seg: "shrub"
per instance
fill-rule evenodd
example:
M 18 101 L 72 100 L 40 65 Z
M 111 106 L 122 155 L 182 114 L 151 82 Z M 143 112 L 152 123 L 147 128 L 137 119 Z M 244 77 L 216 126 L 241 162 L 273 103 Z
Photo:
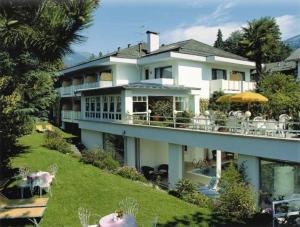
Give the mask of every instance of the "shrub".
M 213 206 L 213 201 L 208 197 L 200 193 L 196 192 L 195 193 L 187 194 L 184 195 L 183 198 L 184 201 L 191 203 L 198 206 L 208 208 L 212 208 Z
M 88 164 L 91 164 L 101 169 L 105 170 L 112 171 L 116 170 L 119 166 L 119 162 L 113 159 L 111 153 L 103 151 L 104 150 L 98 149 L 92 149 L 94 150 L 83 151 L 82 154 L 81 161 Z
M 176 186 L 176 190 L 178 194 L 179 194 L 181 198 L 182 197 L 188 194 L 192 194 L 196 192 L 196 187 L 194 183 L 193 183 L 188 179 L 182 179 L 178 181 L 175 186 Z
M 45 135 L 44 146 L 52 150 L 56 150 L 60 152 L 65 154 L 68 153 L 72 153 L 71 146 L 63 137 L 62 133 L 57 130 L 53 130 L 55 131 L 49 131 L 45 132 Z
M 223 171 L 219 186 L 220 188 L 220 197 L 218 200 L 217 212 L 221 214 L 221 216 L 230 220 L 234 222 L 241 222 L 250 215 L 251 215 L 255 212 L 255 208 L 256 204 L 254 194 L 251 188 L 251 186 L 246 184 L 243 180 L 242 176 L 232 162 L 227 169 Z
M 123 167 L 121 167 L 117 169 L 116 174 L 129 179 L 137 181 L 146 182 L 147 182 L 146 178 L 133 167 L 125 166 Z
M 186 125 L 184 124 L 189 124 L 191 122 L 191 118 L 194 116 L 193 113 L 185 111 L 177 113 L 176 118 L 176 123 L 180 123 L 176 125 L 178 126 L 176 127 L 180 127 L 180 126 L 184 127 Z

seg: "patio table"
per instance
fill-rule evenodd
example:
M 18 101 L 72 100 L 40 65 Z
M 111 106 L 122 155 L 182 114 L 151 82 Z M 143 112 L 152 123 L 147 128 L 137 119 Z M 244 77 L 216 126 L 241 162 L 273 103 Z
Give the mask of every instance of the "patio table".
M 100 227 L 137 227 L 137 225 L 134 217 L 130 215 L 127 214 L 123 216 L 123 218 L 115 221 L 116 213 L 112 213 L 112 214 L 107 215 L 101 218 L 99 222 Z

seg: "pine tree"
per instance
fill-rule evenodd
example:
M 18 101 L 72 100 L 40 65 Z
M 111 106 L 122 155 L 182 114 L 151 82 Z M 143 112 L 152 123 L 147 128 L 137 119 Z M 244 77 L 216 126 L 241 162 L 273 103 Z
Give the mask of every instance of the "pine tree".
M 218 48 L 223 49 L 224 45 L 223 36 L 221 29 L 218 29 L 217 36 L 217 38 L 214 44 L 214 47 Z

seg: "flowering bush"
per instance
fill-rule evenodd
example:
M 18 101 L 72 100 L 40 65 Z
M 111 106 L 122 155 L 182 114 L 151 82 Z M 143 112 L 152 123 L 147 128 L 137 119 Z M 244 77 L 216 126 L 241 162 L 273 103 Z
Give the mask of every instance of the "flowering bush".
M 147 181 L 143 175 L 137 171 L 134 167 L 124 166 L 125 167 L 121 167 L 117 169 L 115 173 L 116 173 L 116 174 L 129 179 L 137 181 L 146 182 L 147 182 Z

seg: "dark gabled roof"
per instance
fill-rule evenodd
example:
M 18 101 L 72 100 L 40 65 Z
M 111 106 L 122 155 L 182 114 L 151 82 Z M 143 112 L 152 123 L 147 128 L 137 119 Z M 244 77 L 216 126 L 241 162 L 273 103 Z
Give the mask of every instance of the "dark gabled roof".
M 111 87 L 98 88 L 80 89 L 75 92 L 82 92 L 89 95 L 98 94 L 111 94 L 120 92 L 121 90 L 132 89 L 157 89 L 162 90 L 160 89 L 167 90 L 180 90 L 184 91 L 195 90 L 202 90 L 199 88 L 187 87 L 180 85 L 167 85 L 152 83 L 148 83 L 139 82 L 135 83 L 132 83 L 124 85 L 115 86 Z
M 175 43 L 161 46 L 159 49 L 148 54 L 145 56 L 157 54 L 170 51 L 194 55 L 207 57 L 210 56 L 217 56 L 247 61 L 248 59 L 225 51 L 206 44 L 193 39 L 182 41 Z
M 297 66 L 296 62 L 292 61 L 283 61 L 281 62 L 269 63 L 265 64 L 264 70 L 267 72 L 277 72 L 293 70 L 297 68 Z
M 300 60 L 300 48 L 297 49 L 291 53 L 291 55 L 285 60 L 288 61 L 295 61 Z
M 109 57 L 114 57 L 134 59 L 145 57 L 162 53 L 171 51 L 186 54 L 201 56 L 205 57 L 212 56 L 217 56 L 247 61 L 248 59 L 222 50 L 192 39 L 178 42 L 166 45 L 161 45 L 159 49 L 150 53 L 147 53 L 146 43 L 142 43 L 118 50 L 107 54 L 102 56 L 102 57 L 85 62 L 65 68 L 66 69 L 81 65 Z

